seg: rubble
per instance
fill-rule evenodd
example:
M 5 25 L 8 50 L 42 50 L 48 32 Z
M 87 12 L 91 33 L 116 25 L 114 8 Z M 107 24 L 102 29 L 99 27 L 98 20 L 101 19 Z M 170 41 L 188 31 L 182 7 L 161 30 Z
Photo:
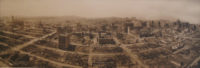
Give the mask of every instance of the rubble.
M 199 61 L 199 54 L 200 26 L 197 24 L 193 24 L 179 20 L 174 21 L 162 20 L 141 20 L 134 18 L 113 18 L 91 19 L 80 18 L 70 19 L 65 19 L 63 20 L 51 18 L 37 19 L 16 19 L 15 20 L 5 19 L 0 19 L 0 61 L 11 67 L 40 67 L 44 68 L 49 67 L 56 68 L 54 67 L 75 68 L 138 68 L 191 68 L 198 68 L 199 64 L 197 61 Z M 7 24 L 4 22 L 10 22 Z M 26 47 L 23 45 L 27 45 Z

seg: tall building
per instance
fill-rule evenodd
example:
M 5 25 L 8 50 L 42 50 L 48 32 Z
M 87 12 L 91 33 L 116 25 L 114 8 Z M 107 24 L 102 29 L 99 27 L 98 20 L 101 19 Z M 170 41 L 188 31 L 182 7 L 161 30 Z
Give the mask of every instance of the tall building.
M 69 47 L 70 43 L 70 36 L 63 35 L 59 35 L 59 47 L 58 45 L 59 49 L 65 49 Z

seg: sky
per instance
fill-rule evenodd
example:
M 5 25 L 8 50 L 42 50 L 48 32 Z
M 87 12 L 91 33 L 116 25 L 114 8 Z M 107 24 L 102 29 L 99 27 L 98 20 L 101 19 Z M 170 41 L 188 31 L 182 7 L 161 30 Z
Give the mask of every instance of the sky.
M 91 18 L 98 17 L 133 17 L 149 19 L 178 19 L 186 21 L 193 23 L 197 23 L 200 24 L 200 0 L 0 0 L 0 16 L 29 16 L 33 17 L 38 16 L 72 16 L 91 17 Z

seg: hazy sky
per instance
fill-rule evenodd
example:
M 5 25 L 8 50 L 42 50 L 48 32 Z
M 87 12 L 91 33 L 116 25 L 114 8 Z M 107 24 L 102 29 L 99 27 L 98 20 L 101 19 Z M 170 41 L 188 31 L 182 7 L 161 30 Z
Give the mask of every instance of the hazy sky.
M 113 16 L 122 17 L 136 17 L 150 19 L 171 19 L 176 18 L 194 23 L 200 23 L 200 0 L 0 0 L 0 16 L 73 16 L 71 15 L 86 17 L 109 17 Z

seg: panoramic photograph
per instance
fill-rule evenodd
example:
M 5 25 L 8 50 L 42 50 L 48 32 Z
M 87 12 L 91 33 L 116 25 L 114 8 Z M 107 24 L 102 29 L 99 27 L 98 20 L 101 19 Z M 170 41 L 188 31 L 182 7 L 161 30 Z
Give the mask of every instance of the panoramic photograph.
M 0 0 L 0 68 L 200 68 L 200 0 Z

